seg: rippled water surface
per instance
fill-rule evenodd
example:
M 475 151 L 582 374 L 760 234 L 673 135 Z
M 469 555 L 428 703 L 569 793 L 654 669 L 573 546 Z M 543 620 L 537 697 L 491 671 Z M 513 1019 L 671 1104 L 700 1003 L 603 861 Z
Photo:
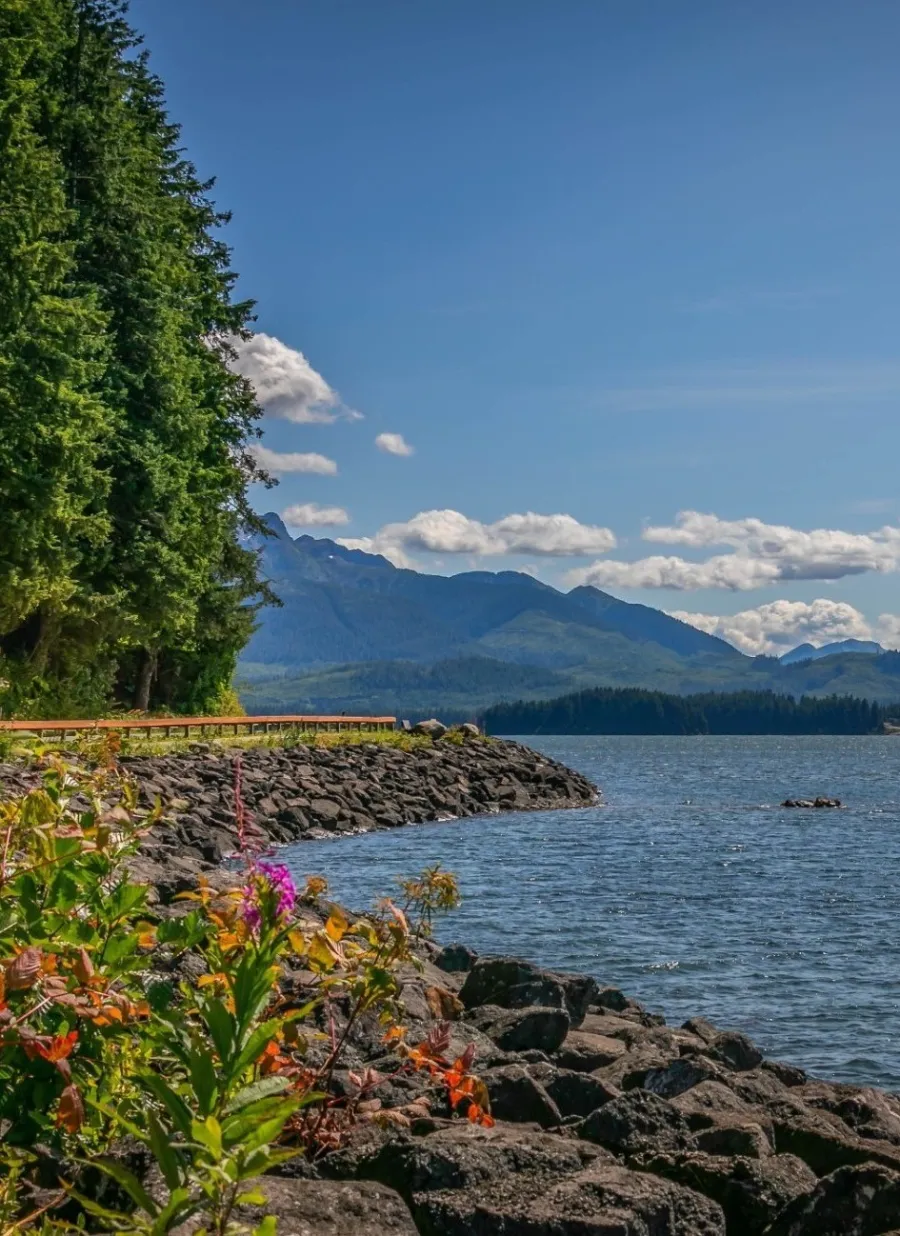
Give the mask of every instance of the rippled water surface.
M 438 861 L 458 873 L 465 899 L 462 908 L 443 922 L 438 938 L 462 940 L 482 952 L 512 952 L 551 966 L 583 970 L 638 997 L 676 1023 L 697 1014 L 748 1032 L 771 1055 L 800 1064 L 817 1075 L 900 1088 L 900 738 L 560 737 L 526 741 L 586 774 L 602 787 L 606 804 L 595 809 L 511 814 L 426 825 L 334 841 L 303 843 L 284 852 L 295 871 L 327 875 L 335 896 L 359 909 L 390 888 L 396 877 Z M 838 796 L 848 805 L 844 811 L 789 811 L 776 806 L 784 797 Z

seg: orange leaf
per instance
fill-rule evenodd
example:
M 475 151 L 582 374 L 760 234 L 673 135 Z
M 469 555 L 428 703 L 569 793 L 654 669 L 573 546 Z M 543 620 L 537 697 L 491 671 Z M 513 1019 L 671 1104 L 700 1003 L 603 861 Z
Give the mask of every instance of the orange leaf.
M 94 968 L 89 955 L 83 947 L 79 951 L 78 959 L 72 965 L 73 972 L 80 983 L 85 984 L 89 983 L 94 974 Z
M 157 940 L 155 930 L 148 930 L 140 934 L 138 938 L 139 947 L 146 949 L 152 949 L 156 946 Z
M 390 1043 L 402 1040 L 406 1033 L 406 1027 L 400 1026 L 393 1026 L 382 1036 L 382 1042 L 386 1043 Z
M 82 1126 L 85 1118 L 84 1108 L 81 1097 L 76 1087 L 70 1083 L 62 1092 L 57 1111 L 56 1126 L 65 1128 L 70 1134 L 77 1133 Z
M 34 986 L 38 980 L 40 974 L 42 958 L 42 951 L 36 947 L 27 947 L 6 968 L 6 985 L 9 990 L 26 990 Z
M 67 1035 L 54 1037 L 46 1047 L 40 1043 L 35 1044 L 36 1053 L 47 1061 L 54 1063 L 68 1058 L 78 1040 L 78 1031 L 71 1031 Z

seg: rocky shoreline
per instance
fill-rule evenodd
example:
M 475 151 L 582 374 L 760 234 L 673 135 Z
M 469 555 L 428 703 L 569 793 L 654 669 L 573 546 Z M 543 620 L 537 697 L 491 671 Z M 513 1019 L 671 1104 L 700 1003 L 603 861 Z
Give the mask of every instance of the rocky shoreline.
M 348 1145 L 316 1165 L 288 1165 L 269 1189 L 270 1206 L 282 1217 L 279 1229 L 311 1236 L 382 1236 L 815 1236 L 897 1236 L 900 1231 L 900 1098 L 879 1090 L 813 1080 L 800 1068 L 770 1060 L 744 1035 L 695 1018 L 676 1028 L 625 995 L 584 975 L 554 973 L 511 957 L 477 957 L 462 945 L 428 949 L 420 972 L 410 968 L 402 991 L 412 1036 L 435 1029 L 435 1010 L 450 1023 L 450 1056 L 474 1045 L 474 1068 L 487 1087 L 496 1126 L 482 1129 L 450 1114 L 445 1098 L 420 1075 L 396 1071 L 377 1034 L 364 1027 L 351 1037 L 347 1069 L 376 1068 L 383 1078 L 371 1092 L 389 1113 L 425 1098 L 432 1112 L 397 1126 L 363 1125 Z M 296 998 L 302 998 L 305 975 L 293 976 Z
M 330 1082 L 335 1094 L 352 1093 L 351 1071 L 373 1070 L 368 1093 L 379 1117 L 358 1126 L 348 1143 L 317 1161 L 293 1160 L 264 1182 L 282 1236 L 900 1236 L 900 1097 L 881 1090 L 815 1080 L 793 1065 L 768 1060 L 747 1036 L 696 1017 L 676 1028 L 618 990 L 585 975 L 550 972 L 516 957 L 478 957 L 462 944 L 440 947 L 424 941 L 418 966 L 407 965 L 400 975 L 409 1042 L 443 1034 L 448 1059 L 474 1051 L 472 1069 L 485 1085 L 496 1125 L 483 1128 L 450 1111 L 445 1090 L 386 1051 L 381 1024 L 362 1018 L 350 1028 L 345 1056 Z M 585 805 L 598 795 L 584 778 L 517 744 L 474 741 L 398 750 L 367 747 L 245 751 L 241 763 L 241 797 L 251 810 L 259 840 L 272 843 L 493 810 Z M 234 754 L 196 749 L 186 755 L 127 761 L 145 799 L 165 796 L 174 808 L 175 822 L 148 840 L 140 874 L 157 885 L 160 915 L 179 912 L 167 904 L 202 871 L 222 870 L 221 857 L 235 846 Z M 285 972 L 281 992 L 288 1007 L 307 1004 L 314 979 L 298 965 Z M 324 1044 L 343 1034 L 341 1007 L 315 1011 Z M 0 784 L 15 789 L 33 776 L 19 766 L 1 766 Z M 330 911 L 326 905 L 303 910 L 321 925 Z M 191 981 L 190 956 L 181 978 Z
M 598 789 L 583 776 L 519 743 L 461 735 L 413 743 L 407 748 L 372 741 L 335 746 L 258 747 L 238 752 L 197 742 L 186 752 L 162 756 L 125 756 L 120 761 L 123 771 L 136 785 L 145 808 L 158 800 L 165 806 L 167 824 L 156 828 L 145 841 L 138 874 L 158 889 L 163 902 L 193 886 L 199 873 L 217 867 L 240 847 L 236 807 L 238 794 L 246 813 L 245 831 L 255 848 L 509 811 L 528 811 L 591 806 L 599 801 Z M 35 785 L 38 774 L 20 764 L 0 764 L 0 789 L 14 794 Z

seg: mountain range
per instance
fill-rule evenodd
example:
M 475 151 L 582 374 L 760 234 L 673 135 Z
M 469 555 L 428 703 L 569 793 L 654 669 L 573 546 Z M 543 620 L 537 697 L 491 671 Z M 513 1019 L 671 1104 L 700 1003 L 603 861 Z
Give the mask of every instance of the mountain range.
M 401 715 L 437 713 L 451 720 L 472 715 L 500 699 L 548 698 L 572 689 L 599 685 L 644 686 L 680 694 L 697 691 L 775 688 L 790 693 L 855 693 L 890 702 L 900 699 L 900 653 L 868 656 L 846 652 L 784 665 L 769 657 L 750 658 L 726 642 L 646 605 L 628 603 L 590 586 L 564 593 L 523 573 L 474 571 L 443 577 L 395 567 L 386 558 L 306 535 L 293 540 L 278 515 L 265 516 L 271 534 L 262 545 L 263 569 L 283 605 L 264 609 L 239 667 L 238 686 L 250 711 L 387 711 Z

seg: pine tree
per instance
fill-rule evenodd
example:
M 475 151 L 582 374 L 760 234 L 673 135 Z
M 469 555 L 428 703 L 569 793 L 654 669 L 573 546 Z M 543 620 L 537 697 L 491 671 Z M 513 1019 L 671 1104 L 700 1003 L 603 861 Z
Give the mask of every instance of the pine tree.
M 248 451 L 260 412 L 251 387 L 230 371 L 231 339 L 246 332 L 253 304 L 234 300 L 230 254 L 219 234 L 228 217 L 216 211 L 205 184 L 179 149 L 179 130 L 166 116 L 162 84 L 153 74 L 118 0 L 0 0 L 4 12 L 24 33 L 0 86 L 0 104 L 20 126 L 7 138 L 23 165 L 9 192 L 23 198 L 20 250 L 40 240 L 28 286 L 44 283 L 68 308 L 69 335 L 59 339 L 59 307 L 52 305 L 54 332 L 35 318 L 19 320 L 20 352 L 35 348 L 41 329 L 58 348 L 54 414 L 71 429 L 55 474 L 32 444 L 25 475 L 35 491 L 19 571 L 31 570 L 27 592 L 8 570 L 17 602 L 7 621 L 9 654 L 38 659 L 49 678 L 74 680 L 78 666 L 92 666 L 96 684 L 85 692 L 93 700 L 115 680 L 117 698 L 147 705 L 208 707 L 230 679 L 238 652 L 253 626 L 253 604 L 266 598 L 246 536 L 261 527 L 246 498 L 249 481 L 265 479 Z M 32 548 L 53 526 L 38 478 L 57 475 L 66 534 L 46 540 L 47 569 Z M 27 407 L 26 423 L 45 440 L 39 393 L 16 391 L 13 381 L 35 381 L 34 364 L 8 379 L 7 408 Z M 64 380 L 68 400 L 81 399 L 77 418 L 58 401 Z M 51 586 L 58 603 L 50 611 L 40 591 Z M 15 287 L 6 296 L 14 309 Z
M 72 217 L 66 203 L 65 170 L 58 153 L 48 146 L 41 133 L 56 104 L 51 81 L 66 34 L 57 0 L 0 0 L 0 479 L 0 647 L 6 656 L 20 656 L 38 673 L 46 669 L 66 614 L 90 617 L 90 592 L 83 580 L 84 562 L 104 539 L 109 526 L 103 504 L 109 481 L 97 464 L 110 430 L 108 415 L 95 390 L 104 359 L 104 319 L 93 293 L 73 281 L 74 254 L 70 236 Z

